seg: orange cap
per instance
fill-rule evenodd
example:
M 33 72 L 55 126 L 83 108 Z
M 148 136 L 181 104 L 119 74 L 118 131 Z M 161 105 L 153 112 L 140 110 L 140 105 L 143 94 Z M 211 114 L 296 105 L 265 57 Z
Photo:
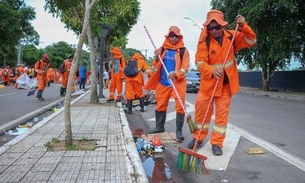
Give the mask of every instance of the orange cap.
M 227 26 L 229 24 L 225 21 L 224 20 L 224 15 L 221 11 L 217 10 L 212 10 L 208 12 L 207 15 L 207 19 L 205 23 L 202 25 L 206 26 L 209 25 L 212 20 L 215 20 L 219 25 L 223 26 Z
M 177 36 L 181 36 L 183 39 L 183 35 L 180 33 L 180 29 L 176 26 L 171 26 L 169 29 L 168 34 L 165 35 L 165 37 L 168 37 L 171 32 L 175 33 Z
M 118 47 L 114 47 L 111 51 L 111 53 L 116 54 L 121 54 L 120 49 Z

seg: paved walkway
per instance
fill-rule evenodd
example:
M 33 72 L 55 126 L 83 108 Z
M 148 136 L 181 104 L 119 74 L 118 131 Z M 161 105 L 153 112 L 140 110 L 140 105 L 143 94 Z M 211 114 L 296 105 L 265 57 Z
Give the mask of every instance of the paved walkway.
M 89 91 L 73 101 L 71 113 L 73 139 L 82 139 L 85 137 L 91 139 L 98 139 L 98 148 L 94 151 L 48 151 L 44 144 L 50 141 L 54 138 L 61 140 L 65 140 L 65 132 L 64 109 L 59 110 L 38 123 L 27 133 L 18 136 L 0 148 L 0 183 L 34 182 L 63 183 L 107 182 L 128 183 L 144 183 L 148 181 L 136 148 L 126 117 L 122 108 L 116 107 L 115 104 L 108 104 L 101 101 L 102 104 L 93 105 L 89 103 L 90 93 Z

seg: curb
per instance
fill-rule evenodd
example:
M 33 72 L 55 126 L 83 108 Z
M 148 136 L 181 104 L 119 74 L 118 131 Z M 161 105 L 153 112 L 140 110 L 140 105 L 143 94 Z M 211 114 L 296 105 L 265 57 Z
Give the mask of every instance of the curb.
M 143 183 L 147 183 L 149 182 L 146 176 L 146 173 L 143 166 L 139 155 L 136 149 L 135 143 L 126 116 L 123 108 L 121 103 L 117 103 L 117 107 L 119 108 L 120 116 L 122 122 L 123 134 L 126 143 L 126 147 L 127 155 L 126 157 L 128 162 L 130 162 L 131 163 L 126 165 L 128 166 L 128 171 L 129 175 L 134 175 L 131 177 L 132 181 L 132 182 Z

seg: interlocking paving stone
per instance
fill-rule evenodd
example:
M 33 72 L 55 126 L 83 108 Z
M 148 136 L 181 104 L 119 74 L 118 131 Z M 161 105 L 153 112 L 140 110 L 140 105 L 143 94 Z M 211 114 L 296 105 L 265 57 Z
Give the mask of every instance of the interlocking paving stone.
M 23 168 L 23 167 L 29 165 L 33 165 L 38 162 L 39 158 L 21 158 L 17 159 L 12 165 L 14 166 L 15 165 L 25 165 L 23 166 L 19 166 Z
M 42 159 L 41 157 L 37 163 L 41 164 L 42 163 L 59 163 L 61 161 L 62 157 L 50 157 L 52 156 L 47 157 L 43 156 Z
M 63 151 L 47 151 L 44 155 L 43 157 L 61 157 L 67 152 Z
M 85 156 L 86 155 L 86 151 L 66 151 L 64 154 L 64 156 Z
M 41 172 L 39 171 L 46 172 L 51 172 L 55 170 L 58 165 L 58 163 L 38 163 L 34 165 L 35 166 L 31 168 L 31 171 L 36 172 Z
M 51 177 L 52 173 L 51 171 L 47 172 L 29 172 L 20 180 L 22 181 L 26 181 L 30 182 L 35 181 L 46 181 Z
M 101 180 L 99 179 L 104 178 L 104 170 L 92 170 L 88 171 L 81 171 L 78 177 L 78 180 Z
M 77 170 L 77 171 L 81 169 L 82 163 L 83 162 L 75 162 L 71 163 L 65 162 L 63 163 L 59 163 L 56 168 L 55 171 L 68 171 Z
M 59 171 L 54 171 L 51 177 L 50 176 L 50 181 L 59 181 L 57 182 L 63 181 L 76 182 L 79 172 L 79 170 L 66 170 L 64 171 L 60 169 Z
M 88 171 L 95 170 L 95 171 L 99 170 L 103 170 L 105 169 L 106 163 L 100 162 L 90 162 L 86 163 L 83 163 L 81 169 L 81 171 Z
M 80 162 L 81 163 L 83 161 L 84 157 L 74 156 L 65 156 L 61 158 L 60 163 L 79 163 Z

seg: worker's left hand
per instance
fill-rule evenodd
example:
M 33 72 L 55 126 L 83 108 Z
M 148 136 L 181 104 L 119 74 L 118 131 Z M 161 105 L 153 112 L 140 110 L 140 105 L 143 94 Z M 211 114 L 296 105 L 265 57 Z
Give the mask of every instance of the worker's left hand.
M 168 76 L 169 79 L 175 79 L 176 77 L 176 75 L 174 71 L 172 72 L 170 72 Z
M 245 22 L 245 17 L 241 15 L 237 15 L 236 18 L 236 23 L 239 24 L 240 27 L 244 27 L 243 26 Z

